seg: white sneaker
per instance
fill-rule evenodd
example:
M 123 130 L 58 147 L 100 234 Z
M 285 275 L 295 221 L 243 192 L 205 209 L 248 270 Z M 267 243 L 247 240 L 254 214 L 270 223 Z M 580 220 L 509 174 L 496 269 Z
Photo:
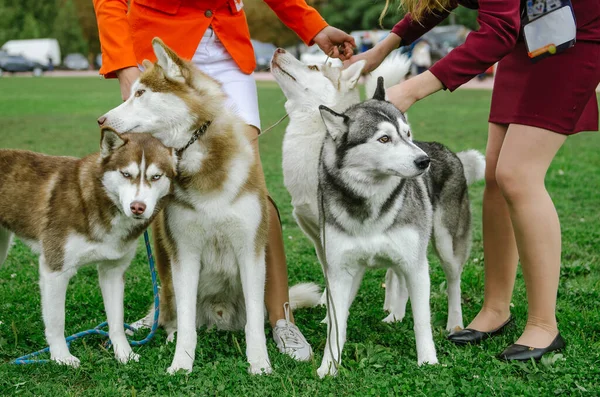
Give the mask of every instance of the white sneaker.
M 273 338 L 280 352 L 286 354 L 299 361 L 309 361 L 312 357 L 313 353 L 311 347 L 297 326 L 289 321 L 289 303 L 284 304 L 285 319 L 278 320 L 273 328 Z

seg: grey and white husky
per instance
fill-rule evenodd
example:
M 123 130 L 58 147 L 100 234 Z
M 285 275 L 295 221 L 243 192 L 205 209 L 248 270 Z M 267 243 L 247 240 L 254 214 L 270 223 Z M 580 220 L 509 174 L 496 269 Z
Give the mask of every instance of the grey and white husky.
M 319 166 L 319 217 L 322 223 L 321 234 L 322 257 L 328 288 L 328 336 L 322 363 L 318 371 L 319 376 L 336 375 L 346 337 L 346 327 L 349 310 L 366 269 L 388 267 L 388 281 L 395 275 L 398 286 L 388 286 L 400 296 L 388 298 L 388 304 L 401 306 L 403 312 L 409 295 L 413 312 L 418 364 L 438 362 L 432 336 L 429 299 L 430 289 L 427 248 L 431 236 L 448 280 L 449 304 L 456 312 L 449 315 L 460 315 L 460 273 L 471 249 L 471 219 L 467 185 L 483 175 L 484 162 L 481 154 L 473 150 L 455 154 L 439 143 L 413 142 L 410 128 L 404 115 L 390 103 L 385 101 L 383 78 L 379 78 L 377 89 L 372 99 L 351 107 L 342 114 L 323 106 L 319 108 L 328 133 L 322 147 Z

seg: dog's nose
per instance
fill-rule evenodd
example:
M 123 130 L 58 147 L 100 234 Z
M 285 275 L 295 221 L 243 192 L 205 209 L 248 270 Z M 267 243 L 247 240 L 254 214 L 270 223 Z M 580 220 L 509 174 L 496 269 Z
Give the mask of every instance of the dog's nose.
M 429 165 L 431 160 L 430 159 L 428 156 L 422 156 L 414 160 L 414 162 L 418 169 L 422 170 L 426 169 Z
M 131 210 L 134 215 L 142 215 L 146 209 L 146 205 L 144 203 L 137 201 L 135 201 L 131 203 L 130 208 Z
M 102 116 L 97 119 L 97 122 L 99 126 L 103 126 L 104 122 L 105 124 L 106 118 L 105 116 Z
M 286 53 L 286 50 L 282 48 L 277 48 L 275 52 L 279 54 L 283 54 Z

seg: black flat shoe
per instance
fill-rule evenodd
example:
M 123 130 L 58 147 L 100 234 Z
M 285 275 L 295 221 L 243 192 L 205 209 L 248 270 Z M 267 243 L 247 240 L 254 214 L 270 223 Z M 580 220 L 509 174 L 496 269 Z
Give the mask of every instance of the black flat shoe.
M 497 356 L 498 359 L 509 361 L 528 361 L 532 358 L 539 362 L 543 355 L 549 352 L 556 351 L 563 349 L 566 345 L 565 341 L 559 333 L 549 346 L 545 348 L 535 348 L 518 344 L 514 344 L 510 346 Z
M 511 315 L 508 320 L 496 329 L 488 332 L 484 332 L 468 328 L 458 331 L 448 335 L 447 339 L 452 342 L 458 345 L 477 344 L 485 340 L 498 335 L 502 334 L 509 326 L 514 325 L 514 317 Z

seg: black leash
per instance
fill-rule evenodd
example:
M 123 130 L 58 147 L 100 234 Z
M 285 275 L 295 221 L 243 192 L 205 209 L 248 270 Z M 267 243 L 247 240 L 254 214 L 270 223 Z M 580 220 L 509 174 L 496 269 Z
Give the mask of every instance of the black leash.
M 181 158 L 183 152 L 199 139 L 206 131 L 211 124 L 211 120 L 207 121 L 201 126 L 196 130 L 193 133 L 191 138 L 185 146 L 181 148 L 176 150 L 176 154 L 178 158 Z

